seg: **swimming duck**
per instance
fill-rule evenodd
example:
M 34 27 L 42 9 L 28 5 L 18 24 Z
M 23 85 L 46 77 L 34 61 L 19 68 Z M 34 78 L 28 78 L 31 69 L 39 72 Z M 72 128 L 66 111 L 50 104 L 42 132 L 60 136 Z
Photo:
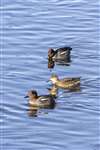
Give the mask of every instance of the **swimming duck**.
M 53 74 L 50 79 L 50 81 L 51 81 L 53 85 L 55 85 L 60 88 L 69 89 L 73 89 L 77 87 L 78 86 L 80 86 L 80 77 L 74 78 L 69 78 L 59 79 L 57 75 Z
M 55 98 L 57 98 L 58 92 L 58 87 L 55 85 L 54 84 L 51 88 L 47 88 L 49 92 L 49 94 L 53 96 Z
M 62 47 L 64 48 L 60 48 L 55 50 L 51 48 L 49 48 L 48 53 L 48 59 L 51 59 L 55 61 L 58 60 L 66 60 L 70 62 L 70 51 L 73 49 L 70 47 Z
M 34 90 L 32 90 L 28 92 L 27 96 L 24 97 L 27 98 L 29 97 L 29 104 L 34 106 L 41 107 L 50 107 L 50 108 L 54 107 L 55 103 L 55 101 L 52 95 L 42 95 L 38 96 L 37 92 Z

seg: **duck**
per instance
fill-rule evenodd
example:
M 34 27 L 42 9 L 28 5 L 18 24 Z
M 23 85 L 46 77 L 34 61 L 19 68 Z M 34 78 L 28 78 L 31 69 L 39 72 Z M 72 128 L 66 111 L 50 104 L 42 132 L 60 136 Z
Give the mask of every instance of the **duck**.
M 40 107 L 48 107 L 53 108 L 55 105 L 55 101 L 53 96 L 51 95 L 40 95 L 39 97 L 36 90 L 30 90 L 29 92 L 28 90 L 27 96 L 26 94 L 25 98 L 29 98 L 29 104 L 33 106 Z
M 53 96 L 55 98 L 57 98 L 58 92 L 58 87 L 55 85 L 54 84 L 51 88 L 47 88 L 49 92 L 49 94 Z
M 70 51 L 73 49 L 70 47 L 61 47 L 63 48 L 59 48 L 55 50 L 53 48 L 49 48 L 48 53 L 48 59 L 51 59 L 55 61 L 60 60 L 67 60 L 67 62 L 70 62 Z
M 80 86 L 80 77 L 76 77 L 68 78 L 70 77 L 62 79 L 61 78 L 60 80 L 56 74 L 52 74 L 52 75 L 49 80 L 50 81 L 51 81 L 53 85 L 55 85 L 59 88 L 68 89 L 72 90 L 75 89 L 75 88 Z

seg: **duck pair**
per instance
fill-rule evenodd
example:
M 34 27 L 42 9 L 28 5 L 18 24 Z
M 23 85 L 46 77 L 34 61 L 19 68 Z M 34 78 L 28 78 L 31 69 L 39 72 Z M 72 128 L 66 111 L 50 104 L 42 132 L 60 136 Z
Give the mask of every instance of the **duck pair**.
M 34 106 L 41 107 L 46 107 L 53 108 L 55 105 L 55 100 L 57 93 L 57 89 L 59 88 L 72 90 L 75 89 L 75 88 L 80 86 L 80 78 L 69 78 L 59 79 L 57 75 L 52 75 L 50 79 L 51 83 L 52 81 L 53 87 L 52 89 L 48 89 L 50 94 L 46 95 L 42 95 L 38 96 L 37 91 L 33 90 L 29 91 L 26 97 L 24 98 L 28 98 L 29 96 L 29 104 Z

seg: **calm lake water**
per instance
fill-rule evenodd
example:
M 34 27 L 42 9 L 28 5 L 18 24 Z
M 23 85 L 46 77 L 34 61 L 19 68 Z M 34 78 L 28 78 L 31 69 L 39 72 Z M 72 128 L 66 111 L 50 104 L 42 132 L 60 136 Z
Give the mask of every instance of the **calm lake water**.
M 99 42 L 99 1 L 85 0 L 50 0 L 46 1 L 30 0 L 2 0 L 1 7 L 2 22 L 1 31 L 2 36 L 1 47 L 1 87 L 1 106 L 0 104 L 1 112 L 1 117 L 0 121 L 1 125 L 1 150 L 100 150 L 100 141 L 99 128 L 100 114 L 99 91 L 100 87 L 99 82 Z M 28 105 L 28 101 L 24 97 L 29 89 L 37 89 L 39 94 L 47 94 L 48 92 L 47 88 L 52 86 L 46 82 L 50 77 L 52 73 L 56 73 L 61 77 L 81 77 L 81 90 L 78 92 L 67 92 L 59 89 L 58 97 L 56 101 L 56 105 L 54 109 L 39 109 L 37 113 L 37 117 L 32 116 L 30 109 Z M 71 61 L 70 66 L 57 65 L 57 63 L 53 69 L 48 69 L 47 53 L 49 47 L 56 48 L 62 47 L 65 46 L 70 46 L 73 48 L 71 52 Z

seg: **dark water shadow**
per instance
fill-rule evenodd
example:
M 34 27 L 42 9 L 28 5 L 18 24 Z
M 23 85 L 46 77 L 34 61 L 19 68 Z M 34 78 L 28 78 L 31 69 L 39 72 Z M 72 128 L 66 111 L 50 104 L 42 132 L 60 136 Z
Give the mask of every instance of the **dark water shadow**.
M 51 109 L 51 110 L 55 108 L 56 106 L 56 102 L 54 105 L 46 107 L 37 107 L 29 104 L 28 106 L 27 113 L 29 117 L 38 117 L 39 114 L 46 114 L 44 113 L 48 114 L 49 110 Z M 44 111 L 47 110 L 46 112 Z
M 58 60 L 54 61 L 53 59 L 48 59 L 48 69 L 53 69 L 55 66 L 56 65 L 69 66 L 70 66 L 71 61 L 70 58 L 66 60 Z

